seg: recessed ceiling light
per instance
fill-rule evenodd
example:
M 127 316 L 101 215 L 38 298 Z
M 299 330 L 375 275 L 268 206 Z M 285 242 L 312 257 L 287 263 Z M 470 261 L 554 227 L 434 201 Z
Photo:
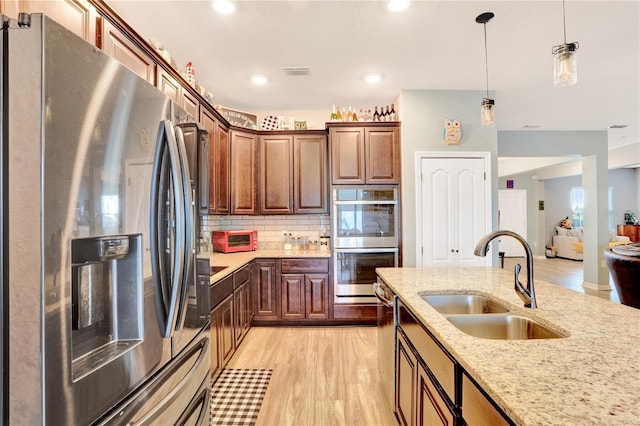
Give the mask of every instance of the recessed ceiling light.
M 381 76 L 378 74 L 372 73 L 365 76 L 365 81 L 368 83 L 372 84 L 377 83 L 381 80 Z
M 228 0 L 213 0 L 212 7 L 213 5 L 214 10 L 222 14 L 230 14 L 234 12 L 235 10 L 235 5 L 232 1 Z
M 390 0 L 388 3 L 388 9 L 395 12 L 400 11 L 402 11 L 408 8 L 409 4 L 409 0 Z
M 609 129 L 620 129 L 628 127 L 628 125 L 620 124 L 615 124 L 610 126 L 609 125 Z
M 251 77 L 252 84 L 253 83 L 257 85 L 263 85 L 267 83 L 268 79 L 269 78 L 265 75 L 261 74 L 253 74 Z

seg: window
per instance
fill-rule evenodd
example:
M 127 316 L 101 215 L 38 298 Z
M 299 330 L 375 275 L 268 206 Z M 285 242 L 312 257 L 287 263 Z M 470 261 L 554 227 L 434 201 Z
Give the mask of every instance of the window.
M 570 194 L 570 200 L 572 212 L 572 221 L 573 227 L 584 227 L 584 191 L 582 187 L 572 187 Z M 609 186 L 608 191 L 608 228 L 612 230 L 614 226 L 613 209 L 613 188 Z

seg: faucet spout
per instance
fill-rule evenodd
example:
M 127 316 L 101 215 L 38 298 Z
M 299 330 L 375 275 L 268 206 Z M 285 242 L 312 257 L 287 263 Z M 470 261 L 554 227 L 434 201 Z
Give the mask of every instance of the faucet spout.
M 519 297 L 523 300 L 524 306 L 532 309 L 537 308 L 536 298 L 534 289 L 533 258 L 532 251 L 525 239 L 515 232 L 507 230 L 496 230 L 483 237 L 476 245 L 474 252 L 475 256 L 486 256 L 489 249 L 490 242 L 496 238 L 502 236 L 509 236 L 517 240 L 523 247 L 525 252 L 527 267 L 527 279 L 526 288 L 519 280 L 519 273 L 521 269 L 521 265 L 517 263 L 514 269 L 514 288 Z

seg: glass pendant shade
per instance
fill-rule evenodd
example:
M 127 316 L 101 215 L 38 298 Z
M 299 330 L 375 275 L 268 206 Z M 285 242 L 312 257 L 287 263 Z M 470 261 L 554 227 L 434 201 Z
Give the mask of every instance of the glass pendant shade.
M 495 100 L 488 98 L 483 98 L 481 105 L 481 125 L 485 127 L 491 127 L 495 125 Z
M 577 80 L 577 43 L 567 43 L 557 46 L 555 46 L 552 53 L 554 54 L 554 86 L 559 87 L 563 87 L 576 84 Z

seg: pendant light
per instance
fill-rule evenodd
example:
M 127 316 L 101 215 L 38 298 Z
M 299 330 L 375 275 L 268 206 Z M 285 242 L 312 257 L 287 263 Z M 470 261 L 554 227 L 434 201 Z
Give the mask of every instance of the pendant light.
M 495 126 L 495 101 L 489 98 L 488 60 L 487 47 L 486 24 L 488 21 L 494 17 L 494 13 L 490 12 L 486 12 L 476 16 L 476 22 L 483 24 L 484 28 L 485 63 L 486 79 L 486 97 L 483 98 L 481 105 L 481 125 L 487 127 Z
M 577 54 L 576 52 L 579 46 L 579 42 L 566 43 L 566 36 L 565 7 L 565 0 L 562 1 L 563 9 L 563 24 L 564 44 L 552 47 L 552 53 L 554 56 L 554 86 L 561 87 L 573 85 L 577 82 Z

